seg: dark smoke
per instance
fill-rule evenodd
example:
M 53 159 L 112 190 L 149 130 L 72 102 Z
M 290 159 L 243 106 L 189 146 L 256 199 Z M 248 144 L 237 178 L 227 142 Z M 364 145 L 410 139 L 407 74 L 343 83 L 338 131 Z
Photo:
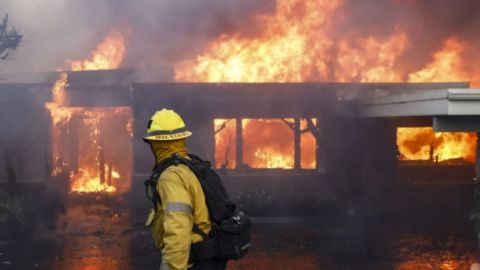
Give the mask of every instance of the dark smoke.
M 432 53 L 440 49 L 446 39 L 456 36 L 462 40 L 471 42 L 473 46 L 480 45 L 480 2 L 475 0 L 462 0 L 458 1 L 442 0 L 370 0 L 362 1 L 346 0 L 341 12 L 345 15 L 346 19 L 337 26 L 339 35 L 374 36 L 389 36 L 397 29 L 407 33 L 410 45 L 400 59 L 398 64 L 400 69 L 412 71 L 422 68 L 431 58 Z
M 220 1 L 209 0 L 201 1 L 179 0 L 168 0 L 164 1 L 146 0 L 132 1 L 128 0 L 72 1 L 57 0 L 33 1 L 1 0 L 0 5 L 0 13 L 9 12 L 12 24 L 18 28 L 25 37 L 23 44 L 9 62 L 3 63 L 0 72 L 37 71 L 52 71 L 62 68 L 68 68 L 64 61 L 89 58 L 90 53 L 112 28 L 116 28 L 124 33 L 128 41 L 128 54 L 123 66 L 149 69 L 174 62 L 186 57 L 191 57 L 201 51 L 206 42 L 222 33 L 235 32 L 250 33 L 255 30 L 252 18 L 256 13 L 274 9 L 274 0 L 262 1 L 250 0 L 238 1 L 234 0 Z

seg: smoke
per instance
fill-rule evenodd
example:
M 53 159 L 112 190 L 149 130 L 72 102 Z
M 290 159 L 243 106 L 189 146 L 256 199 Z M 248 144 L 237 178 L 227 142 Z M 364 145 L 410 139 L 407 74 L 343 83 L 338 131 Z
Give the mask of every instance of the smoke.
M 398 68 L 411 71 L 420 69 L 432 58 L 432 54 L 443 46 L 445 41 L 454 36 L 469 42 L 472 47 L 480 45 L 480 18 L 477 13 L 480 8 L 480 2 L 473 0 L 450 1 L 446 0 L 370 0 L 362 1 L 346 0 L 340 13 L 342 17 L 336 27 L 336 31 L 339 36 L 346 35 L 366 36 L 371 35 L 376 37 L 387 36 L 398 29 L 407 33 L 409 45 L 402 56 L 398 60 Z
M 202 1 L 178 0 L 141 0 L 137 1 L 121 0 L 78 1 L 70 0 L 34 0 L 30 1 L 2 0 L 0 4 L 0 13 L 10 13 L 11 22 L 25 37 L 23 43 L 9 60 L 1 63 L 0 72 L 47 71 L 54 71 L 61 68 L 68 69 L 67 60 L 85 59 L 96 46 L 114 28 L 122 32 L 126 37 L 128 54 L 122 66 L 151 69 L 174 62 L 184 57 L 190 57 L 199 52 L 208 40 L 220 34 L 232 31 L 245 33 L 255 31 L 255 25 L 252 25 L 252 16 L 259 12 L 264 12 L 274 8 L 274 2 L 270 0 L 261 2 L 253 0 L 237 1 L 233 0 L 221 1 L 208 0 Z
M 69 60 L 85 59 L 112 29 L 117 29 L 125 35 L 127 42 L 127 55 L 122 66 L 140 69 L 152 70 L 187 59 L 191 59 L 202 52 L 211 40 L 224 33 L 239 33 L 245 36 L 257 34 L 262 28 L 254 18 L 258 14 L 267 14 L 275 12 L 275 0 L 214 1 L 170 0 L 157 1 L 153 0 L 102 0 L 94 1 L 34 0 L 30 1 L 4 0 L 0 3 L 0 13 L 10 13 L 11 22 L 26 38 L 11 59 L 1 62 L 0 72 L 49 71 L 68 68 L 65 62 Z M 370 0 L 362 1 L 344 0 L 341 8 L 331 26 L 335 36 L 339 41 L 344 37 L 387 37 L 398 29 L 407 33 L 409 46 L 395 64 L 402 70 L 413 71 L 423 67 L 431 58 L 433 53 L 440 48 L 445 40 L 453 36 L 471 42 L 473 48 L 480 43 L 480 16 L 476 16 L 480 8 L 480 2 L 473 0 L 452 1 L 448 0 Z

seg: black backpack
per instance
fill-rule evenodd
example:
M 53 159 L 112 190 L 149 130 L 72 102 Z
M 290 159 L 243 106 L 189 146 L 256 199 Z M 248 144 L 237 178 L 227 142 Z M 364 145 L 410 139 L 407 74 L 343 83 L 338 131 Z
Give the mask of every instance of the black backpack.
M 210 162 L 205 161 L 194 155 L 189 155 L 189 159 L 181 157 L 177 155 L 173 155 L 172 157 L 166 160 L 156 167 L 151 177 L 144 182 L 146 189 L 147 198 L 151 201 L 156 209 L 157 203 L 161 203 L 161 199 L 156 189 L 158 179 L 164 170 L 169 167 L 181 164 L 187 165 L 199 180 L 205 195 L 206 203 L 212 223 L 212 229 L 210 235 L 207 235 L 194 224 L 193 231 L 201 235 L 204 240 L 198 243 L 192 244 L 190 255 L 190 262 L 214 258 L 229 260 L 237 260 L 243 257 L 248 251 L 251 245 L 250 241 L 251 235 L 251 222 L 249 217 L 243 212 L 236 209 L 236 205 L 230 200 L 220 177 L 211 167 Z

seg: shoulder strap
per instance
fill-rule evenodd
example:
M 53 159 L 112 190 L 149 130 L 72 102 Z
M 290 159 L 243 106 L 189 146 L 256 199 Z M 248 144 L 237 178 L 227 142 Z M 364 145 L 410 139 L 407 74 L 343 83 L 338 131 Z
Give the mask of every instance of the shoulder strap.
M 155 168 L 152 174 L 148 180 L 144 181 L 145 190 L 146 196 L 152 203 L 155 210 L 157 210 L 157 204 L 161 204 L 161 199 L 158 193 L 156 188 L 158 180 L 160 176 L 165 170 L 166 169 L 172 165 L 178 164 L 177 159 L 176 161 L 175 156 L 171 156 L 173 157 L 168 159 L 164 161 Z
M 193 226 L 192 231 L 200 235 L 201 237 L 202 235 L 203 240 L 205 240 L 209 238 L 209 236 L 199 228 L 197 224 L 193 224 Z M 213 226 L 212 229 L 213 231 Z

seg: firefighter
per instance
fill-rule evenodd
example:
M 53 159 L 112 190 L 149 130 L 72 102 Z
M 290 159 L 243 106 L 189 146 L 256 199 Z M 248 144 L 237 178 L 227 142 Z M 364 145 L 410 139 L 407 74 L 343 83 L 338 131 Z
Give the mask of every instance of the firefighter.
M 180 164 L 175 166 L 170 166 L 159 176 L 156 187 L 160 200 L 149 214 L 146 225 L 151 227 L 154 241 L 157 248 L 161 251 L 162 259 L 160 270 L 211 269 L 226 269 L 226 262 L 214 259 L 189 263 L 191 245 L 204 240 L 202 236 L 209 235 L 212 226 L 209 216 L 204 193 L 200 184 L 194 173 L 186 165 Z M 163 109 L 154 114 L 148 124 L 147 134 L 143 140 L 149 144 L 156 160 L 156 167 L 174 154 L 183 157 L 187 157 L 186 138 L 193 134 L 186 129 L 184 121 L 174 110 Z M 194 223 L 203 232 L 193 232 Z

